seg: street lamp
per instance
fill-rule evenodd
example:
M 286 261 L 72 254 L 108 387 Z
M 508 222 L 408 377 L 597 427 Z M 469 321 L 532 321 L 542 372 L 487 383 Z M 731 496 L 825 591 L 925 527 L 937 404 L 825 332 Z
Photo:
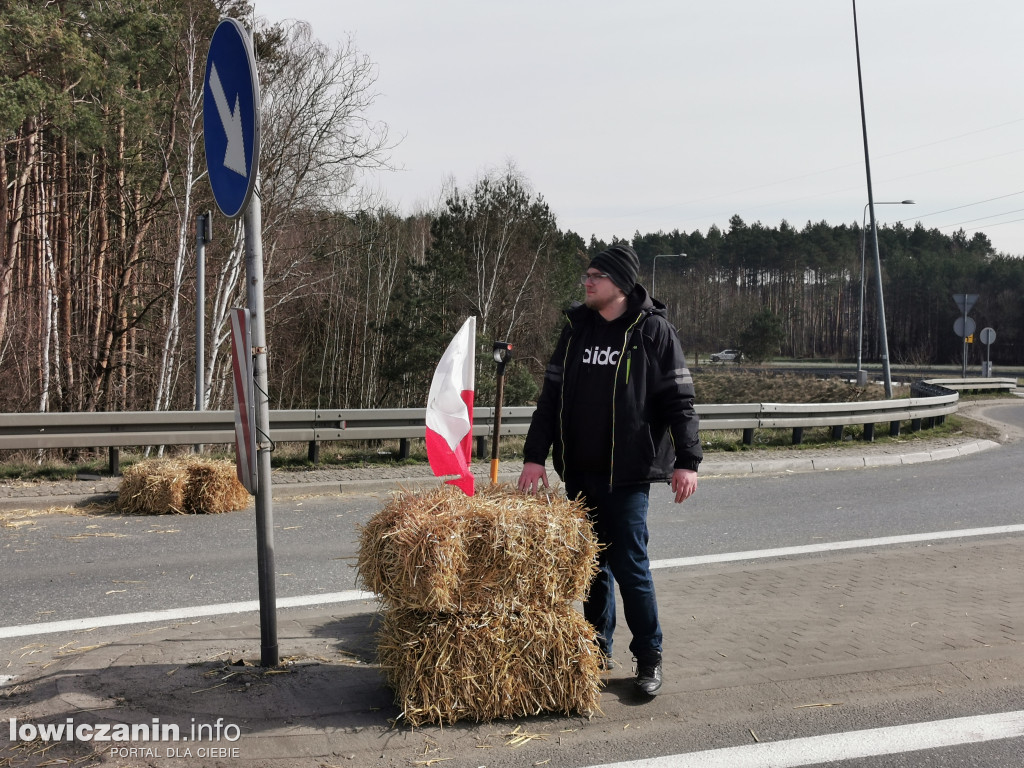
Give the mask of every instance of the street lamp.
M 867 374 L 862 367 L 863 334 L 864 316 L 864 288 L 865 266 L 866 224 L 867 211 L 871 203 L 865 204 L 862 220 L 862 241 L 860 287 L 859 314 L 858 348 L 857 357 L 857 386 L 865 386 L 867 382 Z M 885 205 L 889 204 L 912 205 L 916 201 L 907 199 L 900 201 L 876 201 L 873 205 Z
M 883 370 L 883 377 L 886 399 L 891 399 L 893 395 L 885 315 L 883 288 L 874 204 L 865 109 L 856 8 L 856 0 L 852 0 L 853 18 L 854 26 L 860 108 L 868 199 L 868 209 L 870 213 L 876 269 L 876 281 L 879 334 L 881 342 L 881 358 Z
M 654 296 L 656 265 L 657 258 L 676 257 L 686 257 L 687 253 L 680 253 L 678 254 L 661 254 L 653 256 L 652 265 L 652 276 L 650 292 L 651 296 Z

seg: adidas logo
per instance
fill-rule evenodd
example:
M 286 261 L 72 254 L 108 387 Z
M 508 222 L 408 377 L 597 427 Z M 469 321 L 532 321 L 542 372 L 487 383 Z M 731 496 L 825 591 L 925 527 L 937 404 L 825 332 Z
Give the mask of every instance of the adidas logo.
M 585 348 L 582 360 L 583 364 L 600 365 L 616 365 L 620 354 L 619 350 L 614 350 L 611 346 L 601 349 L 596 346 L 594 348 Z

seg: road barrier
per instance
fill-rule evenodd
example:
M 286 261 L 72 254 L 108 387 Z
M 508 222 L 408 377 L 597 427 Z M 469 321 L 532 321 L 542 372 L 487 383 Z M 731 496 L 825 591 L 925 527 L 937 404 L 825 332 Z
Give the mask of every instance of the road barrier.
M 0 450 L 109 448 L 111 475 L 119 474 L 119 449 L 132 446 L 227 444 L 234 443 L 234 415 L 232 411 L 149 411 L 141 412 L 37 413 L 4 414 L 0 419 Z M 959 394 L 949 384 L 968 380 L 933 379 L 919 382 L 912 398 L 861 402 L 814 404 L 765 403 L 733 404 L 697 404 L 701 431 L 740 430 L 744 444 L 752 445 L 756 429 L 791 429 L 794 445 L 802 441 L 805 428 L 830 427 L 833 440 L 841 440 L 846 426 L 864 425 L 864 440 L 873 440 L 877 423 L 888 423 L 891 436 L 900 434 L 901 422 L 909 421 L 912 430 L 931 427 L 958 409 Z M 270 415 L 270 438 L 275 442 L 308 442 L 310 462 L 318 464 L 320 443 L 336 441 L 399 439 L 399 458 L 408 457 L 410 441 L 425 436 L 425 408 L 341 409 L 271 410 Z M 524 435 L 528 430 L 534 407 L 503 407 L 500 422 L 500 435 Z M 473 430 L 479 456 L 487 455 L 487 440 L 494 434 L 494 407 L 475 407 Z
M 963 392 L 986 391 L 998 390 L 1011 391 L 1017 388 L 1017 379 L 1008 377 L 999 378 L 991 377 L 976 377 L 974 378 L 932 378 L 923 380 L 923 383 Z

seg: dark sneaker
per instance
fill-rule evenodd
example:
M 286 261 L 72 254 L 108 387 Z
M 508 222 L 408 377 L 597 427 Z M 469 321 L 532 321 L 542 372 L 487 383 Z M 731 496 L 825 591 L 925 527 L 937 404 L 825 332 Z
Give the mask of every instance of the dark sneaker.
M 600 660 L 599 665 L 602 672 L 610 671 L 616 669 L 618 666 L 617 662 L 610 656 L 602 653 L 600 656 Z
M 658 694 L 662 686 L 662 659 L 660 654 L 644 660 L 637 660 L 637 673 L 633 683 L 639 692 L 652 697 Z

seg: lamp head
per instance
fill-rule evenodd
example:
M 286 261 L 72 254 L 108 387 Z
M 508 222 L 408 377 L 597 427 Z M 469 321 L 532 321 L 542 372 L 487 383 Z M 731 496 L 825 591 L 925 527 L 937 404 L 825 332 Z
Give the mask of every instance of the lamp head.
M 501 365 L 507 362 L 511 358 L 512 344 L 502 341 L 495 341 L 493 344 L 493 348 L 492 352 L 494 361 L 498 364 Z

